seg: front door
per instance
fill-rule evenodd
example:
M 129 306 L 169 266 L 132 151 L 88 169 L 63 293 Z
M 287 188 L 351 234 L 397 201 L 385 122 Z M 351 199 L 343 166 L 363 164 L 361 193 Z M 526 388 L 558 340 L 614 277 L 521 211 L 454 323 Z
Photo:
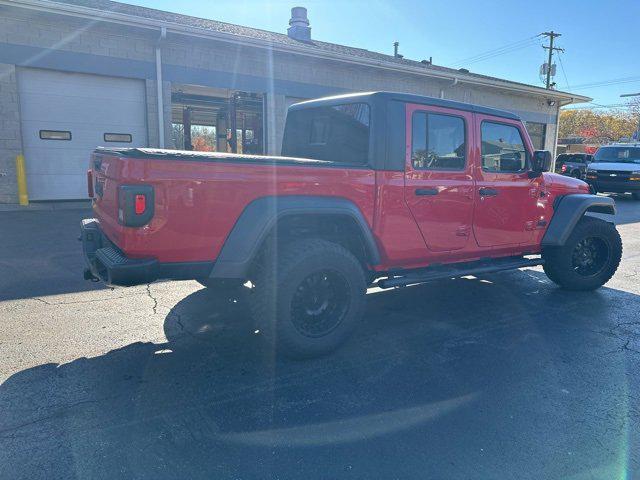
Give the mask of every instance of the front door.
M 470 151 L 473 120 L 473 114 L 444 108 L 419 105 L 407 105 L 407 150 L 405 172 L 405 200 L 421 232 L 427 246 L 432 251 L 448 251 L 461 249 L 466 245 L 470 238 L 473 210 L 473 187 L 472 166 Z
M 481 142 L 480 166 L 476 170 L 475 205 L 473 229 L 478 246 L 489 247 L 530 243 L 535 229 L 536 205 L 538 200 L 541 177 L 533 179 L 529 178 L 531 146 L 519 122 L 476 114 L 476 130 Z

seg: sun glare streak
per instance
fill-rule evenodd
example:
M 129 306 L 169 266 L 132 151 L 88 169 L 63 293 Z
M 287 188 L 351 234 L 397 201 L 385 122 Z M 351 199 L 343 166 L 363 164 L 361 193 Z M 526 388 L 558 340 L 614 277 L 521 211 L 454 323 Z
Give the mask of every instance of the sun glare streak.
M 74 40 L 100 22 L 100 18 L 96 19 L 93 19 L 83 26 L 75 30 L 43 51 L 27 59 L 23 64 L 25 66 L 29 66 L 50 54 L 54 51 L 60 49 Z
M 304 425 L 288 428 L 226 434 L 220 436 L 224 440 L 233 443 L 274 447 L 284 447 L 313 446 L 360 441 L 408 429 L 436 419 L 464 406 L 477 398 L 477 392 L 466 395 L 415 407 L 317 424 Z

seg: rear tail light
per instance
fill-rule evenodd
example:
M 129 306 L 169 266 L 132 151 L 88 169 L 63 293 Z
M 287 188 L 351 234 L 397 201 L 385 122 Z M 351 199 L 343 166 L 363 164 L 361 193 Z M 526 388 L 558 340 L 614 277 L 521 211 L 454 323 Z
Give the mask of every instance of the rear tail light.
M 94 191 L 93 174 L 91 169 L 87 169 L 87 181 L 88 197 L 93 199 L 94 195 Z
M 154 188 L 150 185 L 120 185 L 118 192 L 118 221 L 123 225 L 133 227 L 139 227 L 148 223 L 154 215 Z
M 142 194 L 136 194 L 135 197 L 135 206 L 134 210 L 136 215 L 140 215 L 144 213 L 146 209 L 146 195 Z

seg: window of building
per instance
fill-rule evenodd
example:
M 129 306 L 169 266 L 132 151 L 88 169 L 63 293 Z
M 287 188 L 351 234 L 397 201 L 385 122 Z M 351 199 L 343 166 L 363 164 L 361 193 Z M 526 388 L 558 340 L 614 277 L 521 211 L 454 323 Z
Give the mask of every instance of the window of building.
M 483 170 L 490 172 L 513 173 L 524 171 L 527 167 L 527 154 L 523 139 L 518 128 L 511 125 L 489 122 L 482 122 L 481 129 L 481 144 L 482 166 Z
M 370 118 L 370 109 L 368 104 L 362 103 L 353 103 L 349 104 L 295 110 L 288 113 L 282 149 L 282 155 L 287 156 L 308 158 L 363 165 L 367 163 L 369 158 Z
M 39 130 L 39 138 L 45 140 L 54 140 L 69 141 L 72 139 L 72 135 L 70 131 L 46 130 Z
M 105 142 L 130 143 L 132 142 L 132 135 L 124 133 L 104 133 L 103 138 Z
M 534 149 L 539 150 L 544 150 L 545 145 L 546 133 L 546 124 L 542 123 L 530 122 L 526 122 L 526 126 L 527 130 L 532 142 Z
M 465 166 L 465 152 L 466 148 L 464 120 L 460 117 L 422 112 L 417 112 L 413 115 L 412 124 L 412 166 L 417 169 L 440 170 L 463 170 Z
M 172 110 L 172 125 L 171 142 L 174 147 L 180 150 L 189 150 L 228 153 L 263 154 L 265 138 L 264 131 L 264 111 L 265 107 L 262 94 L 237 91 L 229 92 L 223 89 L 192 85 L 173 84 L 171 100 Z

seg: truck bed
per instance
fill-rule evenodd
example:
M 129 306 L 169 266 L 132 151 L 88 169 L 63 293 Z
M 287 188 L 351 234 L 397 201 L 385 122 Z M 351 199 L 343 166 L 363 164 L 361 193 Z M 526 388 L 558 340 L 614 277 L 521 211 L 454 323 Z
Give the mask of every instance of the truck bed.
M 372 225 L 375 200 L 375 171 L 365 166 L 346 165 L 328 161 L 297 158 L 134 148 L 99 148 L 94 151 L 91 162 L 91 174 L 95 192 L 93 209 L 103 232 L 123 253 L 132 258 L 154 258 L 161 262 L 214 261 L 233 226 L 245 207 L 259 197 L 295 195 L 337 196 L 348 199 L 361 206 L 363 215 Z M 119 220 L 118 194 L 120 185 L 152 185 L 155 198 L 153 219 L 141 228 L 125 227 Z

